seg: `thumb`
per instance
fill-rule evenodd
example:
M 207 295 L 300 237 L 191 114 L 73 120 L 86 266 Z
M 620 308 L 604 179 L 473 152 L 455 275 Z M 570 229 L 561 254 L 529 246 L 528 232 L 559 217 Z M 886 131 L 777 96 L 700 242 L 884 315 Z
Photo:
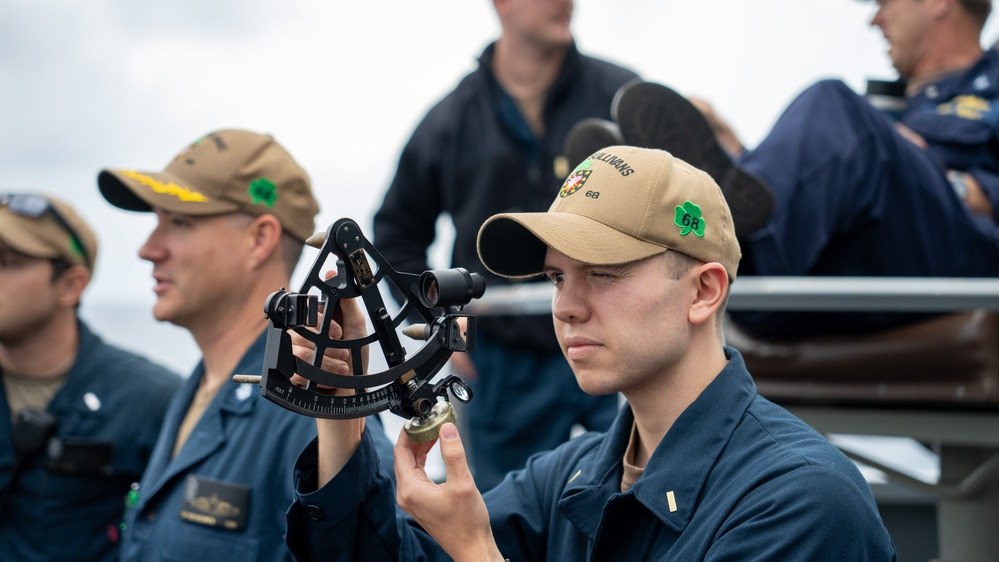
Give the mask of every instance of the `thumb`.
M 456 427 L 453 423 L 444 423 L 439 430 L 439 440 L 441 455 L 445 465 L 448 481 L 458 481 L 472 478 L 468 466 L 465 451 Z

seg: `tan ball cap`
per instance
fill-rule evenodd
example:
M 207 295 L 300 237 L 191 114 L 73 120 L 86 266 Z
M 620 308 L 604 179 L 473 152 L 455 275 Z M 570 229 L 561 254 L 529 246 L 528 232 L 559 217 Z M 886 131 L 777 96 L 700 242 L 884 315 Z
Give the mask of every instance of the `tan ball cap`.
M 541 275 L 546 251 L 550 247 L 575 260 L 592 265 L 607 265 L 634 262 L 672 249 L 705 262 L 718 262 L 724 266 L 731 281 L 735 279 L 741 252 L 737 242 L 730 212 L 719 187 L 708 175 L 665 151 L 622 146 L 605 148 L 592 155 L 569 174 L 550 209 L 543 213 L 502 213 L 489 218 L 480 229 L 478 236 L 478 253 L 485 267 L 498 275 L 514 278 L 525 278 Z
M 0 194 L 0 238 L 9 246 L 20 253 L 38 258 L 59 259 L 71 265 L 81 265 L 92 271 L 98 250 L 96 236 L 87 223 L 66 203 L 53 197 L 30 193 L 16 194 Z
M 185 215 L 205 215 L 242 212 L 255 216 L 271 214 L 277 218 L 286 232 L 303 241 L 313 233 L 315 217 L 320 208 L 313 195 L 307 173 L 273 137 L 242 130 L 221 130 L 206 135 L 179 153 L 162 172 L 140 172 L 124 169 L 104 169 L 98 175 L 98 185 L 103 196 L 112 204 L 123 209 L 148 212 L 153 208 Z

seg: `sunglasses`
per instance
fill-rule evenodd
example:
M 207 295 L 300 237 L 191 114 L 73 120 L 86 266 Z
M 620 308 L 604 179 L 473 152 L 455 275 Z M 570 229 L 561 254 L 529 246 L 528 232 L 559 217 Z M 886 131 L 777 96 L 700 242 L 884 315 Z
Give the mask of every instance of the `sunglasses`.
M 79 235 L 51 202 L 43 196 L 32 194 L 0 194 L 0 208 L 5 208 L 9 211 L 20 216 L 31 218 L 40 218 L 48 212 L 56 221 L 71 237 L 75 247 L 81 253 L 85 263 L 89 267 L 91 263 L 89 254 Z

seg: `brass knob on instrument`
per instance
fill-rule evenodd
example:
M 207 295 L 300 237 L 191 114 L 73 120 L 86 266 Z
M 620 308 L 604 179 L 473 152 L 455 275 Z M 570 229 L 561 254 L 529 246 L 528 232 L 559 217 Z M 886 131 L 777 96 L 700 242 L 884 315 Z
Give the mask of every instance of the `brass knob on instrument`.
M 424 443 L 432 441 L 438 438 L 439 430 L 442 425 L 449 422 L 456 423 L 456 415 L 453 407 L 449 402 L 442 400 L 437 402 L 428 415 L 424 418 L 420 418 L 414 417 L 404 423 L 404 429 L 412 442 L 417 443 Z

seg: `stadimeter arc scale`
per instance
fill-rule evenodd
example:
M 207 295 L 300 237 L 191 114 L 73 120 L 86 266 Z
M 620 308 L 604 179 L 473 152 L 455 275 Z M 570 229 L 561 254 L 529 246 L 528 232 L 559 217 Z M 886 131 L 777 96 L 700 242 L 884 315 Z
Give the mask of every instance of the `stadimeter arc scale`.
M 235 382 L 260 384 L 264 398 L 297 413 L 317 418 L 346 419 L 363 417 L 386 410 L 407 419 L 403 427 L 414 443 L 436 440 L 440 425 L 455 418 L 448 394 L 465 403 L 473 396 L 467 383 L 454 374 L 436 378 L 453 353 L 474 350 L 476 317 L 460 313 L 462 307 L 485 293 L 485 282 L 481 275 L 459 268 L 427 271 L 419 274 L 396 271 L 365 237 L 354 220 L 342 218 L 328 228 L 319 253 L 298 293 L 281 289 L 269 296 L 263 309 L 269 322 L 262 375 L 234 375 Z M 373 331 L 355 339 L 335 339 L 328 337 L 331 323 L 341 321 L 340 300 L 360 298 Z M 325 351 L 349 349 L 352 375 L 341 375 L 321 368 Z M 362 350 L 367 346 L 372 351 L 377 343 L 386 362 L 386 370 L 375 373 L 363 373 Z M 289 329 L 314 344 L 317 352 L 311 362 L 293 355 Z M 403 297 L 400 309 L 394 316 L 387 309 L 379 287 L 389 284 Z M 397 329 L 422 345 L 410 356 L 401 343 Z M 403 321 L 416 315 L 423 321 L 401 329 Z M 335 260 L 336 275 L 325 280 L 330 261 Z

